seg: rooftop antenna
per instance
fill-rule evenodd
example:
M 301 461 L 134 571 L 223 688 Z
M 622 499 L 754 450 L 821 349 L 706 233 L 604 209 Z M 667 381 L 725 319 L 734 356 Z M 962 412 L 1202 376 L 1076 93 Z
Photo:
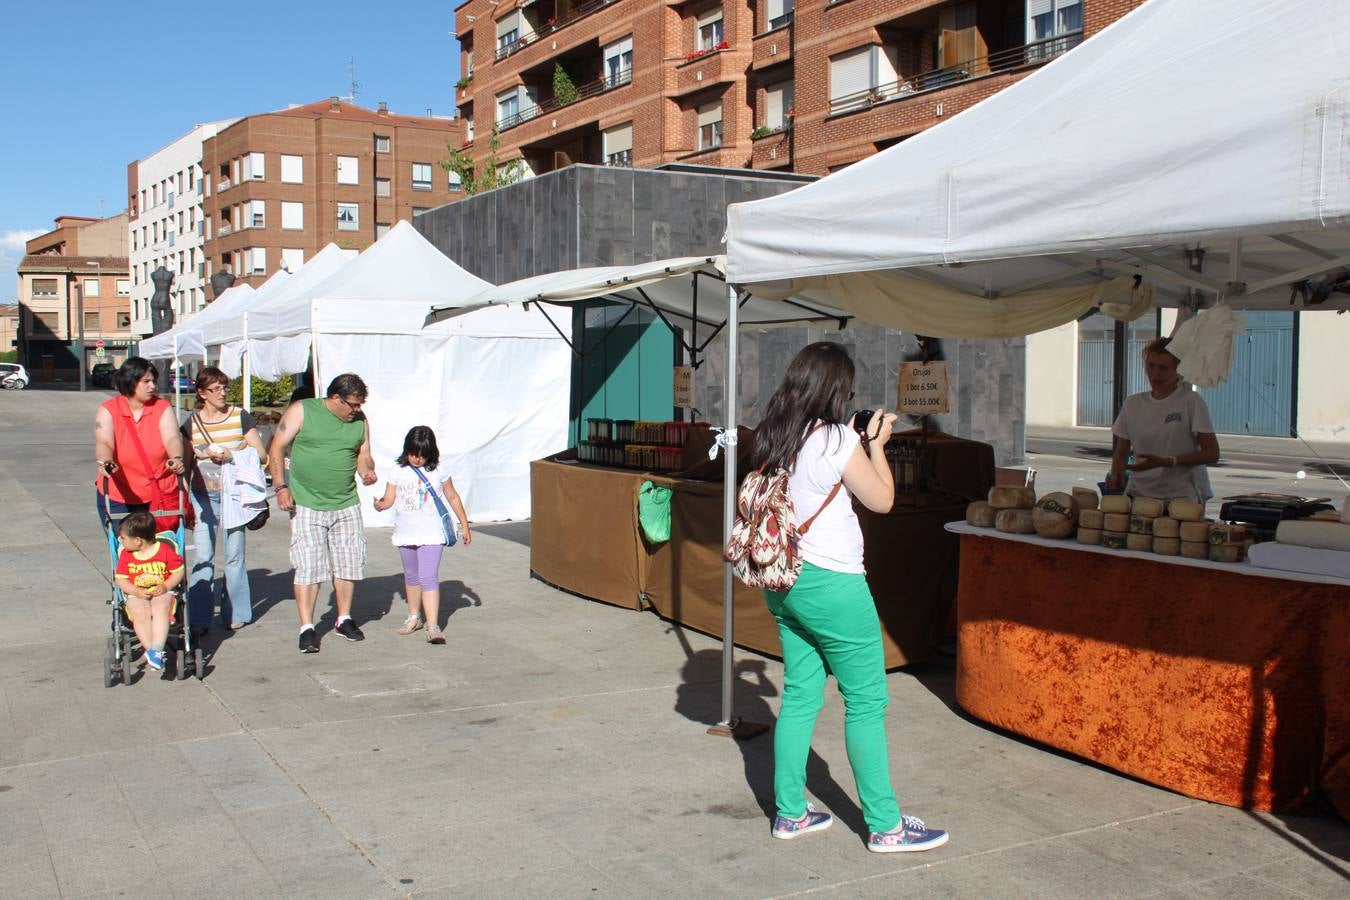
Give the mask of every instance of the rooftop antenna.
M 349 79 L 350 90 L 349 94 L 341 99 L 354 104 L 356 98 L 359 93 L 360 83 L 356 80 L 355 73 L 356 70 L 354 57 L 349 60 L 349 65 L 347 68 Z

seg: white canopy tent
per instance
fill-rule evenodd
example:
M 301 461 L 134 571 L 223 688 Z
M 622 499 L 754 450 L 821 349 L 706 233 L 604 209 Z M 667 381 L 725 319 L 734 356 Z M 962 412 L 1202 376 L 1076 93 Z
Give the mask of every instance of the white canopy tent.
M 372 423 L 372 453 L 382 474 L 390 474 L 409 427 L 429 424 L 437 434 L 444 471 L 452 475 L 469 511 L 477 520 L 516 519 L 529 517 L 528 462 L 566 447 L 570 355 L 562 337 L 569 323 L 557 324 L 542 311 L 513 308 L 482 310 L 435 329 L 422 329 L 428 312 L 434 304 L 454 304 L 491 286 L 444 256 L 405 220 L 351 261 L 321 263 L 320 254 L 278 292 L 249 308 L 239 341 L 253 374 L 269 380 L 304 370 L 312 358 L 318 395 L 332 378 L 346 371 L 360 374 L 370 390 L 365 409 Z M 365 507 L 367 525 L 392 525 L 392 512 L 377 513 Z
M 1343 40 L 1350 31 L 1350 4 L 1307 0 L 1151 0 L 1081 45 L 1018 83 L 940 125 L 817 182 L 775 197 L 729 207 L 727 278 L 762 297 L 792 293 L 832 303 L 873 322 L 937 337 L 996 337 L 1021 335 L 1071 321 L 1094 306 L 1091 297 L 1065 295 L 1116 276 L 1142 274 L 1164 303 L 1175 303 L 1186 288 L 1221 294 L 1234 306 L 1288 308 L 1292 285 L 1317 281 L 1350 265 L 1350 67 Z M 1345 307 L 1350 295 L 1333 293 L 1325 306 Z
M 729 288 L 726 322 L 729 365 L 725 428 L 735 435 L 737 327 L 740 310 L 780 297 L 880 325 L 940 337 L 1014 337 L 1063 324 L 1101 305 L 1121 319 L 1141 315 L 1147 301 L 1181 302 L 1183 289 L 1214 292 L 1241 306 L 1286 306 L 1296 284 L 1326 307 L 1346 306 L 1345 296 L 1326 292 L 1350 263 L 1350 68 L 1340 43 L 1350 30 L 1350 5 L 1304 0 L 1151 0 L 1065 56 L 953 119 L 824 179 L 780 196 L 729 207 L 727 279 L 751 295 Z M 560 273 L 498 287 L 477 300 L 572 300 L 614 294 L 633 273 Z M 732 733 L 732 607 L 730 566 L 724 576 L 723 728 Z M 724 538 L 732 523 L 734 492 L 725 491 Z M 734 453 L 725 454 L 726 484 L 734 483 Z M 658 263 L 670 278 L 689 278 L 689 271 Z M 1219 272 L 1195 271 L 1203 255 Z

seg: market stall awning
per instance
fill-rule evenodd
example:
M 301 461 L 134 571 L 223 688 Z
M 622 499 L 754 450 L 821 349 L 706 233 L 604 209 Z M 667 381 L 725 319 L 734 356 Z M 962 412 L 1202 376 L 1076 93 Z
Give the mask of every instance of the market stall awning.
M 1350 268 L 1350 68 L 1343 43 L 1350 30 L 1350 4 L 1308 0 L 1151 0 L 1077 47 L 1009 88 L 933 128 L 821 180 L 781 195 L 729 207 L 727 276 L 761 296 L 791 292 L 857 312 L 870 309 L 889 326 L 951 337 L 1012 336 L 1070 321 L 1073 304 L 1050 304 L 1043 314 L 983 329 L 978 324 L 1038 295 L 1140 273 L 1165 305 L 1181 301 L 1189 288 L 1225 296 L 1232 306 L 1288 308 L 1292 292 L 1297 307 L 1345 308 L 1350 294 L 1330 292 Z M 962 294 L 968 301 L 958 309 L 929 293 L 932 287 Z
M 241 283 L 228 289 L 202 310 L 187 318 L 168 331 L 153 336 L 141 342 L 138 351 L 146 359 L 205 360 L 206 353 L 202 338 L 202 330 L 208 324 L 229 316 L 240 308 L 254 292 L 253 286 Z

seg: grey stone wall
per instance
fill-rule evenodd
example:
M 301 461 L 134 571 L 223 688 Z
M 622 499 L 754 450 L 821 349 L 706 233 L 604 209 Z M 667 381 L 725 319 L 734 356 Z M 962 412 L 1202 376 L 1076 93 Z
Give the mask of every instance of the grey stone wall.
M 720 170 L 702 172 L 615 168 L 577 165 L 431 210 L 413 222 L 430 241 L 468 271 L 495 284 L 549 272 L 587 266 L 632 264 L 661 258 L 722 253 L 728 204 L 777 195 L 798 186 L 801 180 L 779 180 Z M 935 418 L 943 431 L 992 443 L 999 465 L 1022 463 L 1025 450 L 1025 340 L 942 342 L 942 351 L 950 366 L 952 412 Z M 855 326 L 842 331 L 826 327 L 768 329 L 741 332 L 739 422 L 753 425 L 791 357 L 811 340 L 837 340 L 849 347 L 858 367 L 857 405 L 894 408 L 899 362 L 919 358 L 914 336 L 870 326 Z M 721 422 L 726 373 L 725 342 L 711 343 L 695 377 L 695 396 L 703 419 Z

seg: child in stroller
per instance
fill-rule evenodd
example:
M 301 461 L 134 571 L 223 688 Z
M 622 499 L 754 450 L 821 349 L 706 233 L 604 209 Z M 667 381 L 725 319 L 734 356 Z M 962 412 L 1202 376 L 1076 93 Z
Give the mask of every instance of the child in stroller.
M 176 589 L 184 578 L 185 565 L 179 549 L 157 536 L 155 519 L 149 512 L 137 511 L 128 514 L 117 527 L 123 550 L 118 557 L 115 573 L 115 581 L 124 599 L 126 611 L 137 637 L 145 651 L 145 659 L 148 667 L 161 672 L 165 664 L 165 649 L 176 599 Z

